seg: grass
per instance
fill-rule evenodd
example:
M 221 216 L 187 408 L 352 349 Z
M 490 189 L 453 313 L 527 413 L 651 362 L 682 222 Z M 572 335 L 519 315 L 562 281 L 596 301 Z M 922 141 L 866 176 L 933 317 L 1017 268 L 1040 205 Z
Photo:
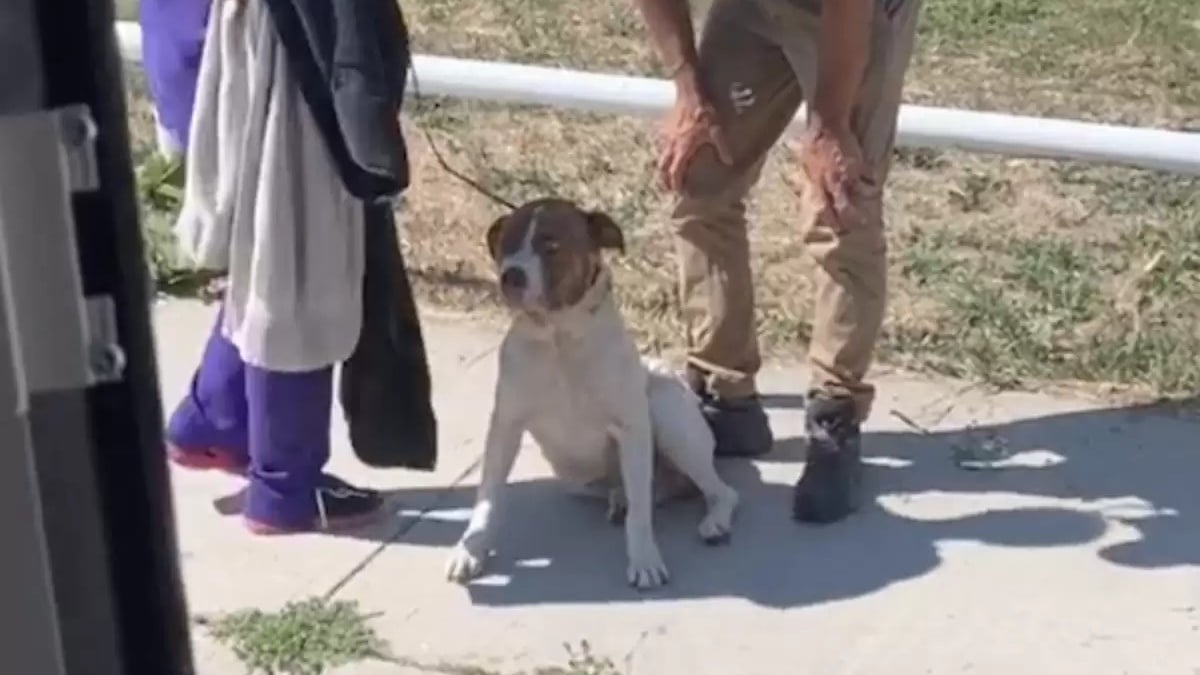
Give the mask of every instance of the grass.
M 891 252 L 891 304 L 880 355 L 885 363 L 1011 387 L 1066 381 L 1148 397 L 1193 395 L 1200 390 L 1200 180 L 1142 171 L 904 148 L 897 150 L 888 199 Z M 415 173 L 402 218 L 406 253 L 424 303 L 484 315 L 495 310 L 482 231 L 497 213 L 496 207 L 439 169 L 416 126 L 429 129 L 450 161 L 513 201 L 555 193 L 610 212 L 626 229 L 630 253 L 613 261 L 624 309 L 640 341 L 649 351 L 681 348 L 667 200 L 652 184 L 656 122 L 516 106 L 426 99 L 409 103 L 408 128 Z M 918 103 L 1200 130 L 1200 7 L 1188 0 L 927 0 L 905 100 Z M 660 74 L 638 17 L 628 0 L 602 0 L 582 4 L 558 0 L 425 0 L 403 3 L 419 52 L 569 66 L 593 70 Z M 773 152 L 749 207 L 759 293 L 759 329 L 765 348 L 776 356 L 800 357 L 811 329 L 810 264 L 795 234 L 798 210 L 785 180 L 793 168 L 785 150 Z M 144 101 L 134 100 L 135 125 L 146 122 Z
M 406 658 L 390 656 L 389 648 L 369 625 L 369 617 L 363 614 L 355 603 L 313 598 L 288 604 L 279 611 L 245 610 L 199 621 L 218 642 L 231 649 L 247 668 L 247 675 L 322 675 L 337 667 L 370 660 L 392 663 L 419 671 L 440 675 L 503 675 L 496 671 L 472 665 L 444 663 L 424 664 Z M 611 660 L 594 655 L 588 642 L 584 641 L 577 646 L 566 645 L 567 663 L 563 666 L 545 667 L 514 675 L 622 675 Z
M 115 14 L 118 20 L 136 20 L 137 16 L 138 0 L 114 0 L 114 4 Z
M 386 658 L 385 647 L 354 604 L 346 602 L 326 602 L 320 598 L 287 604 L 279 613 L 248 610 L 219 617 L 210 623 L 209 629 L 214 638 L 229 647 L 248 668 L 247 675 L 321 675 L 334 667 L 375 658 Z

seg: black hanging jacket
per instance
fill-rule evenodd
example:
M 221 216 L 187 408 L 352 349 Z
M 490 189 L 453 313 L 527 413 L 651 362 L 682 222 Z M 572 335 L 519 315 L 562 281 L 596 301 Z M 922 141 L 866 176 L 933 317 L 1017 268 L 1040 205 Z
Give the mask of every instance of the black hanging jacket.
M 365 202 L 365 254 L 363 325 L 358 345 L 340 371 L 339 398 L 349 426 L 351 442 L 357 456 L 368 465 L 433 470 L 437 457 L 437 422 L 432 408 L 430 374 L 419 318 L 396 235 L 391 201 L 409 186 L 409 170 L 406 149 L 398 118 L 405 94 L 405 80 L 411 57 L 407 29 L 396 0 L 265 0 L 298 84 L 348 192 Z
M 349 192 L 366 202 L 392 197 L 407 188 L 409 179 L 406 149 L 397 117 L 405 95 L 405 80 L 411 57 L 407 30 L 399 6 L 394 0 L 265 0 L 285 49 L 294 76 Z

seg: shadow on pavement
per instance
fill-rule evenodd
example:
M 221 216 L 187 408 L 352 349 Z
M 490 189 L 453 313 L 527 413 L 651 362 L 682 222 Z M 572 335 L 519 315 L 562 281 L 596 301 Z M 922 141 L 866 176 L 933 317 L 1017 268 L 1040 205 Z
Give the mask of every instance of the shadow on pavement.
M 1029 507 L 985 511 L 940 521 L 902 516 L 873 500 L 847 522 L 825 527 L 801 526 L 790 520 L 791 482 L 766 482 L 762 473 L 781 474 L 769 464 L 802 462 L 805 449 L 802 438 L 780 438 L 773 453 L 757 464 L 739 461 L 722 462 L 721 471 L 744 497 L 734 536 L 729 546 L 706 547 L 694 532 L 702 511 L 698 501 L 669 504 L 656 513 L 659 544 L 673 576 L 669 587 L 642 595 L 624 585 L 625 560 L 623 531 L 605 522 L 603 503 L 568 496 L 549 478 L 511 484 L 497 554 L 489 563 L 489 575 L 469 588 L 474 603 L 491 606 L 737 597 L 765 607 L 787 608 L 856 598 L 931 572 L 940 565 L 939 545 L 948 542 L 978 542 L 999 546 L 1033 548 L 1080 545 L 1099 540 L 1109 522 L 1126 522 L 1140 532 L 1141 539 L 1101 549 L 1098 555 L 1113 564 L 1142 569 L 1200 565 L 1200 422 L 1170 415 L 1165 409 L 1148 407 L 1085 411 L 964 430 L 927 433 L 876 432 L 866 436 L 869 487 L 875 496 L 890 496 L 891 501 L 928 493 L 1000 494 L 1073 500 L 1080 506 Z M 476 487 L 472 484 L 444 490 L 405 490 L 393 495 L 399 503 L 438 503 L 432 512 L 360 536 L 383 541 L 395 538 L 395 546 L 451 547 L 462 530 Z M 951 448 L 970 433 L 1002 436 L 1018 456 L 1029 451 L 1058 458 L 1043 467 L 968 472 L 953 464 Z

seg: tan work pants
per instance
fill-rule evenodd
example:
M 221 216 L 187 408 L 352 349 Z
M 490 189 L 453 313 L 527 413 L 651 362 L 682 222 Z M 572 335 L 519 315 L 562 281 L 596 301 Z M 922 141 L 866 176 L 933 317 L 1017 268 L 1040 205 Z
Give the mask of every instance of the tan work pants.
M 684 320 L 688 329 L 690 369 L 703 374 L 710 393 L 725 399 L 755 394 L 755 376 L 761 365 L 757 336 L 744 200 L 759 177 L 767 152 L 779 140 L 807 94 L 814 91 L 816 82 L 820 0 L 714 0 L 700 42 L 700 75 L 719 117 L 734 159 L 732 166 L 720 162 L 710 147 L 702 148 L 689 168 L 674 210 Z M 868 416 L 875 390 L 863 379 L 871 363 L 884 316 L 887 278 L 882 192 L 888 174 L 904 77 L 910 60 L 921 0 L 879 0 L 872 33 L 871 55 L 851 124 L 863 150 L 865 170 L 855 204 L 865 217 L 864 225 L 839 234 L 809 211 L 796 228 L 817 264 L 814 323 L 809 358 L 813 372 L 812 392 L 854 398 L 860 419 Z

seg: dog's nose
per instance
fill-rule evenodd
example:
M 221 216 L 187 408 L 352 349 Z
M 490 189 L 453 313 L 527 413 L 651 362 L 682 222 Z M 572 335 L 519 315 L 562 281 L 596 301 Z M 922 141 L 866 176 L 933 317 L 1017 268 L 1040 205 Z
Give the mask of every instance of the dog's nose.
M 501 286 L 507 290 L 522 290 L 526 288 L 528 281 L 526 274 L 523 269 L 516 267 L 510 267 L 503 270 L 501 274 L 500 281 Z

